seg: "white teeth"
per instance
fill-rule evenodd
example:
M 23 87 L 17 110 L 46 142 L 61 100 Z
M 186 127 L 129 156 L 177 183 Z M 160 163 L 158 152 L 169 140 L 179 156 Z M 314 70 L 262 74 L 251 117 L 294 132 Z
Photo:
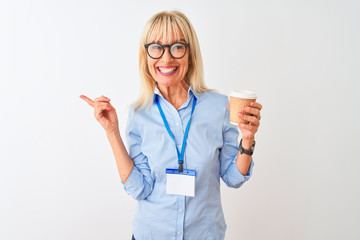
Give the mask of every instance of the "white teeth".
M 165 73 L 169 73 L 174 71 L 178 68 L 174 67 L 176 68 L 157 68 L 161 71 L 159 72 Z

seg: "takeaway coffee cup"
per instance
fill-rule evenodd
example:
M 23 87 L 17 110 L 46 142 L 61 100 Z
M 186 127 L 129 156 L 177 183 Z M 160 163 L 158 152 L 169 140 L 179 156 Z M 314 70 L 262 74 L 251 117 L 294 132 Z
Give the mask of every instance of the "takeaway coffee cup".
M 241 119 L 238 115 L 239 112 L 243 113 L 242 108 L 250 106 L 250 102 L 255 102 L 257 97 L 255 92 L 250 91 L 246 90 L 242 90 L 238 91 L 235 90 L 230 93 L 230 122 L 233 124 L 238 125 L 239 122 L 247 124 L 250 122 Z M 243 114 L 250 115 L 252 114 L 245 113 Z

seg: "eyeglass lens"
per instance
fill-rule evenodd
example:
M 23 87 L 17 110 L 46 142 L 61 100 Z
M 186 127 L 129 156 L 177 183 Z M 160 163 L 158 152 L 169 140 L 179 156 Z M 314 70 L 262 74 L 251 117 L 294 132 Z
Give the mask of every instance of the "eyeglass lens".
M 170 54 L 175 58 L 181 58 L 185 55 L 186 49 L 185 45 L 180 43 L 176 43 L 170 46 Z M 148 48 L 148 54 L 153 58 L 160 58 L 162 55 L 164 51 L 164 47 L 162 45 L 155 43 L 151 44 L 150 44 Z

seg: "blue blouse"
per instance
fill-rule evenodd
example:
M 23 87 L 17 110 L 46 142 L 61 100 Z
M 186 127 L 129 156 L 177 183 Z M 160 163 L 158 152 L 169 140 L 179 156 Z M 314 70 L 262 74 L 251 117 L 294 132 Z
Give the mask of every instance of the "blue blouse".
M 126 137 L 129 154 L 134 162 L 134 166 L 124 186 L 125 191 L 139 202 L 133 223 L 133 232 L 136 240 L 224 240 L 226 227 L 221 204 L 220 191 L 220 176 L 228 187 L 238 188 L 250 178 L 254 164 L 252 160 L 248 174 L 244 176 L 238 171 L 235 161 L 239 150 L 237 140 L 239 133 L 237 126 L 231 124 L 229 120 L 228 98 L 224 95 L 211 91 L 200 94 L 196 93 L 197 101 L 192 118 L 185 151 L 184 164 L 184 169 L 191 169 L 196 170 L 195 190 L 195 197 L 191 197 L 166 194 L 166 168 L 178 168 L 178 162 L 177 151 L 174 143 L 167 131 L 155 102 L 149 109 L 139 110 L 135 112 L 133 107 L 130 108 L 126 131 Z M 155 87 L 154 100 L 156 93 L 176 142 L 178 149 L 180 150 L 186 126 L 190 117 L 192 105 L 195 93 L 190 86 L 187 101 L 177 110 L 166 100 L 162 96 L 159 90 Z

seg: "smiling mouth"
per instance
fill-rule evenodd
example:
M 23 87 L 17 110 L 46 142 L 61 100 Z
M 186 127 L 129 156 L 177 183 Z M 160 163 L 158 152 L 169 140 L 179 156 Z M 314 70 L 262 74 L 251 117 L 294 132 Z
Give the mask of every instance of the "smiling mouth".
M 179 67 L 164 68 L 158 67 L 157 69 L 162 73 L 171 73 L 175 72 L 178 68 Z

